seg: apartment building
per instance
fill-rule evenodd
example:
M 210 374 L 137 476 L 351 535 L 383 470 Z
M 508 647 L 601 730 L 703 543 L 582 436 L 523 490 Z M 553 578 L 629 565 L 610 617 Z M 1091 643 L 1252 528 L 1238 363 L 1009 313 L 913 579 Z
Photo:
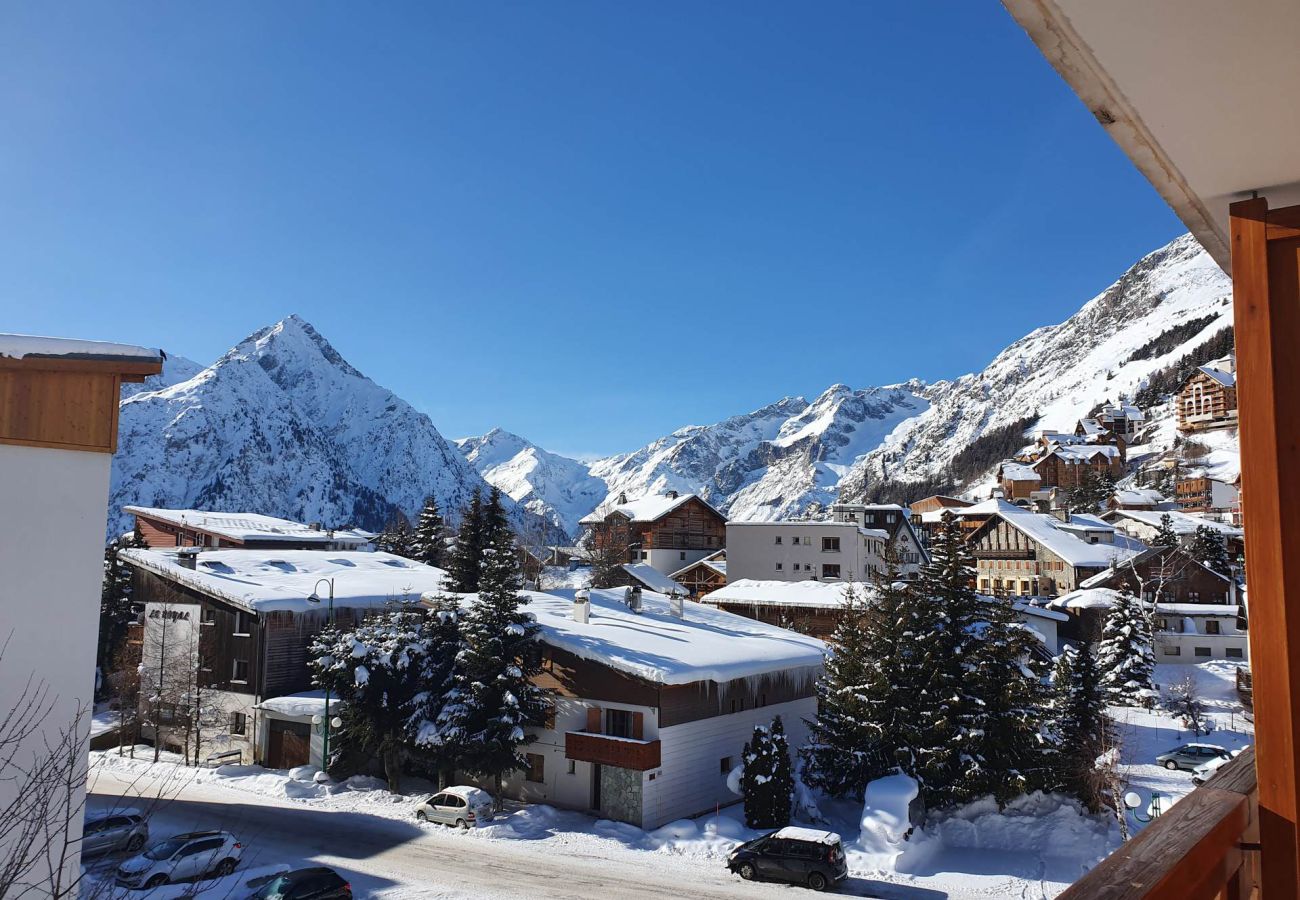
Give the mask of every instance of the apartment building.
M 885 530 L 868 528 L 849 522 L 827 521 L 787 521 L 769 522 L 728 522 L 726 528 L 728 582 L 743 579 L 796 582 L 812 580 L 830 582 L 854 581 L 865 582 L 884 570 L 889 535 Z

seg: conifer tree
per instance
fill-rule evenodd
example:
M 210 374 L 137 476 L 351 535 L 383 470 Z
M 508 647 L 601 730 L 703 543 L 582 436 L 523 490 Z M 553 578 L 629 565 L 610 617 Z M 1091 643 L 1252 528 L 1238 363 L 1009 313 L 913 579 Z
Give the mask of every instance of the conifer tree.
M 1168 513 L 1162 515 L 1158 529 L 1152 541 L 1152 546 L 1159 546 L 1176 547 L 1179 543 L 1179 539 L 1176 531 L 1174 530 L 1172 518 Z
M 440 786 L 444 788 L 457 766 L 455 747 L 446 745 L 442 739 L 439 720 L 455 687 L 456 662 L 463 645 L 460 627 L 460 607 L 455 597 L 439 596 L 429 611 L 425 631 L 428 650 L 420 679 L 422 688 L 411 699 L 406 730 L 414 744 L 419 748 L 423 762 L 439 772 Z
M 1132 706 L 1143 705 L 1154 690 L 1154 649 L 1149 620 L 1140 600 L 1126 589 L 1121 592 L 1115 604 L 1108 612 L 1103 625 L 1102 638 L 1096 652 L 1096 665 L 1100 673 L 1100 681 L 1106 701 L 1111 704 Z
M 478 589 L 483 547 L 483 505 L 480 491 L 476 486 L 469 504 L 464 511 L 454 547 L 451 552 L 447 567 L 450 578 L 450 589 L 459 593 L 471 593 Z
M 431 494 L 426 500 L 418 519 L 411 541 L 412 559 L 440 569 L 444 564 L 446 533 L 445 523 L 439 511 L 435 497 Z
M 97 660 L 100 667 L 105 668 L 112 664 L 136 614 L 132 607 L 133 567 L 121 561 L 118 556 L 120 549 L 146 549 L 147 545 L 137 523 L 132 532 L 122 536 L 108 545 L 105 550 L 103 580 L 101 590 L 99 636 Z
M 1207 525 L 1197 525 L 1189 551 L 1193 558 L 1213 571 L 1225 576 L 1231 576 L 1232 568 L 1225 542 L 1220 535 Z
M 376 539 L 375 544 L 378 550 L 400 556 L 409 559 L 414 559 L 414 552 L 413 533 L 407 519 L 399 513 L 388 524 Z
M 758 829 L 775 829 L 789 824 L 794 785 L 788 745 L 779 715 L 770 726 L 756 724 L 750 741 L 745 745 L 742 757 L 742 784 L 746 823 L 748 827 Z
M 1057 659 L 1054 671 L 1052 694 L 1052 731 L 1055 737 L 1054 753 L 1058 775 L 1056 786 L 1079 799 L 1092 813 L 1114 807 L 1115 800 L 1098 761 L 1116 745 L 1113 725 L 1107 713 L 1097 665 L 1091 644 L 1084 643 L 1080 648 L 1066 647 Z
M 531 682 L 541 669 L 535 643 L 538 627 L 524 609 L 528 599 L 520 594 L 521 577 L 514 543 L 507 527 L 495 527 L 489 543 L 483 548 L 477 594 L 460 616 L 463 645 L 457 659 L 452 685 L 436 725 L 445 750 L 457 760 L 457 767 L 471 774 L 492 778 L 498 794 L 504 775 L 527 765 L 519 749 L 530 740 L 526 729 L 543 721 L 548 701 L 544 692 Z

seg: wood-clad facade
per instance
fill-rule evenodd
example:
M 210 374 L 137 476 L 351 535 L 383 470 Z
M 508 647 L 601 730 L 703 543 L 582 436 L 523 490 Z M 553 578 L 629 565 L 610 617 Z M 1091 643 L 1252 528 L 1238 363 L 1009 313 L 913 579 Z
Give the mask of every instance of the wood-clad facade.
M 697 496 L 689 495 L 653 519 L 635 520 L 616 508 L 597 521 L 584 520 L 590 530 L 592 545 L 599 549 L 611 548 L 628 550 L 626 562 L 646 562 L 665 576 L 726 546 L 726 520 L 718 511 Z
M 1056 596 L 1076 589 L 1081 582 L 1103 570 L 1104 566 L 1076 566 L 1065 560 L 1040 542 L 1012 525 L 1002 516 L 993 516 L 970 537 L 969 546 L 976 559 L 977 577 L 976 588 L 982 593 L 991 595 Z
M 0 356 L 0 443 L 42 448 L 114 453 L 117 447 L 120 387 L 123 382 L 141 382 L 148 376 L 161 372 L 161 361 L 110 358 L 99 360 L 28 356 L 18 359 Z
M 1178 429 L 1184 433 L 1236 426 L 1238 418 L 1238 403 L 1235 373 L 1231 384 L 1224 384 L 1223 380 L 1198 369 L 1184 382 L 1177 395 L 1175 404 L 1178 418 Z

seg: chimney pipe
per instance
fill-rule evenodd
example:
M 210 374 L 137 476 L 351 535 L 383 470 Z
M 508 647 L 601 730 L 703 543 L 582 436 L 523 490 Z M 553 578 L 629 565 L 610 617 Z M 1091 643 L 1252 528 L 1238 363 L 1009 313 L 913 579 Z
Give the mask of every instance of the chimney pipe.
M 640 613 L 642 606 L 642 587 L 633 585 L 627 588 L 625 592 L 625 600 L 630 611 L 636 613 Z
M 665 492 L 668 499 L 678 499 L 679 493 L 675 489 L 671 489 Z
M 180 548 L 177 552 L 177 558 L 178 564 L 185 568 L 192 570 L 196 570 L 197 557 L 201 549 L 197 546 Z
M 680 619 L 684 619 L 684 595 L 677 591 L 674 591 L 669 594 L 669 602 L 670 614 L 674 617 Z
M 590 592 L 586 589 L 579 589 L 575 594 L 573 608 L 573 617 L 575 622 L 579 624 L 588 624 L 590 617 Z

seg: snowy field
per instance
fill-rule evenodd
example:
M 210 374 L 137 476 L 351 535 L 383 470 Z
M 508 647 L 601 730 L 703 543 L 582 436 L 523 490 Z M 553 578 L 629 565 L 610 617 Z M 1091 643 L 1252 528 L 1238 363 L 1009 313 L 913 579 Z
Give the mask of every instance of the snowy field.
M 153 793 L 184 799 L 192 793 L 220 799 L 236 817 L 252 805 L 293 806 L 336 814 L 341 827 L 380 833 L 383 819 L 441 847 L 483 858 L 474 896 L 514 896 L 494 889 L 493 853 L 542 854 L 552 866 L 601 859 L 638 871 L 643 866 L 670 880 L 699 886 L 699 896 L 729 896 L 728 881 L 743 886 L 722 870 L 725 855 L 738 843 L 759 834 L 744 827 L 739 804 L 702 819 L 678 821 L 653 831 L 542 805 L 511 804 L 492 824 L 463 833 L 414 821 L 414 807 L 433 787 L 412 779 L 404 795 L 390 795 L 379 780 L 360 776 L 339 784 L 317 785 L 312 767 L 276 772 L 249 765 L 190 770 L 166 753 L 161 764 L 152 765 L 152 749 L 138 748 L 135 760 L 112 751 L 92 754 L 95 777 L 93 807 L 109 804 L 113 785 L 148 778 Z M 941 817 L 913 835 L 892 866 L 858 842 L 860 804 L 821 799 L 821 824 L 843 834 L 851 875 L 843 894 L 917 900 L 1004 897 L 1052 898 L 1120 843 L 1115 821 L 1086 815 L 1071 801 L 1036 794 L 1016 801 L 1000 812 L 992 802 L 976 803 Z M 1129 788 L 1147 798 L 1154 789 L 1174 801 L 1193 789 L 1190 773 L 1167 771 L 1154 763 L 1154 756 L 1193 739 L 1176 720 L 1162 713 L 1115 707 Z M 288 843 L 278 855 L 263 852 L 248 859 L 248 865 L 302 865 L 314 860 L 337 866 L 342 856 L 360 896 L 393 897 L 458 896 L 436 874 L 404 880 L 379 867 L 380 877 L 336 847 L 308 842 L 304 845 Z M 1165 686 L 1193 673 L 1217 730 L 1196 740 L 1236 749 L 1251 743 L 1251 729 L 1234 694 L 1234 665 L 1217 660 L 1196 666 L 1158 666 L 1156 679 Z M 155 817 L 154 837 L 161 837 L 168 828 L 239 827 L 223 820 L 181 821 L 164 801 Z M 228 885 L 214 883 L 202 896 L 226 896 Z M 742 886 L 750 894 L 785 888 Z M 1129 819 L 1134 832 L 1143 824 Z

